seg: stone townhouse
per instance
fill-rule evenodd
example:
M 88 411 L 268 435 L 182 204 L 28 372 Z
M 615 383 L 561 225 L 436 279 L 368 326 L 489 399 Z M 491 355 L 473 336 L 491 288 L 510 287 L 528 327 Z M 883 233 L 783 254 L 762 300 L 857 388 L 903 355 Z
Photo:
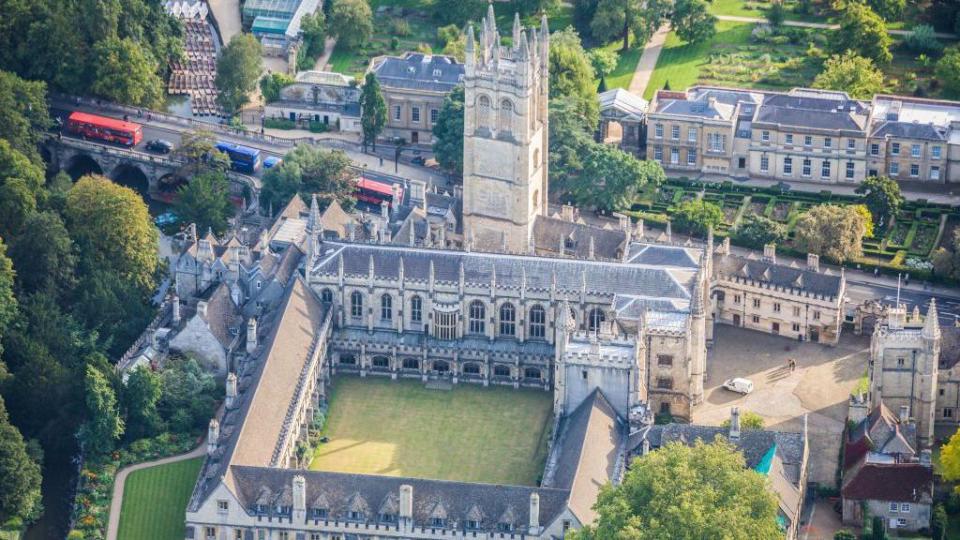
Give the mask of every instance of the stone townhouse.
M 300 126 L 306 128 L 311 123 L 324 125 L 333 130 L 356 133 L 361 133 L 359 96 L 361 92 L 354 78 L 337 73 L 318 71 L 302 71 L 296 75 L 294 83 L 281 89 L 279 98 L 273 102 L 266 103 L 264 107 L 265 118 L 280 118 L 296 122 Z
M 802 88 L 779 92 L 696 86 L 684 92 L 659 91 L 651 103 L 647 115 L 647 158 L 659 161 L 672 174 L 719 174 L 732 176 L 830 184 L 858 183 L 868 176 L 885 175 L 901 181 L 949 183 L 960 181 L 960 103 L 942 100 L 929 100 L 903 96 L 876 95 L 870 102 L 853 99 L 843 92 Z
M 416 52 L 407 52 L 400 56 L 381 56 L 373 59 L 368 70 L 377 76 L 387 105 L 387 126 L 381 137 L 387 138 L 400 137 L 413 144 L 431 144 L 432 130 L 447 95 L 458 85 L 463 84 L 464 66 L 451 56 L 427 54 Z
M 838 342 L 844 315 L 845 279 L 842 273 L 836 274 L 820 269 L 818 255 L 809 254 L 806 267 L 776 263 L 775 245 L 766 245 L 762 258 L 737 256 L 729 253 L 729 237 L 715 255 L 712 289 L 715 321 L 804 341 L 810 341 L 834 345 Z

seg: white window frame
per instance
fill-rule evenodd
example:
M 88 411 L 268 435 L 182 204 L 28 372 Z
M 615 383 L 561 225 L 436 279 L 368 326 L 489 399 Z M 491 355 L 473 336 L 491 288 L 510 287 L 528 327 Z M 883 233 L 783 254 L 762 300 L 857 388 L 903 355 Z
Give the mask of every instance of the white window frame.
M 678 125 L 672 125 L 671 128 L 671 140 L 680 140 L 680 126 Z
M 931 166 L 930 169 L 930 175 L 929 173 L 930 180 L 940 180 L 940 167 L 938 166 Z
M 936 146 L 932 146 L 931 149 L 931 159 L 937 160 L 941 159 L 942 147 L 938 145 Z
M 656 123 L 655 125 L 654 136 L 657 139 L 662 139 L 663 137 L 663 124 L 661 123 Z
M 696 158 L 697 152 L 695 148 L 687 148 L 687 165 L 692 166 L 696 166 Z
M 891 155 L 898 156 L 900 155 L 900 143 L 898 142 L 894 142 L 892 143 L 891 144 Z
M 697 141 L 698 133 L 698 129 L 695 127 L 688 127 L 688 136 L 687 138 L 688 142 L 695 142 Z
M 911 163 L 910 165 L 910 169 L 909 176 L 912 178 L 916 178 L 920 176 L 920 165 L 916 163 Z
M 847 161 L 846 165 L 846 169 L 845 174 L 847 179 L 853 179 L 855 175 L 855 164 L 852 162 Z
M 769 170 L 769 157 L 765 155 L 763 155 L 760 159 L 760 171 L 763 172 L 768 172 Z
M 830 178 L 832 170 L 831 169 L 831 162 L 827 160 L 823 160 L 821 164 L 821 178 Z
M 812 173 L 812 162 L 809 158 L 805 158 L 802 163 L 802 167 L 801 174 L 802 176 L 807 178 L 811 177 Z
M 411 109 L 411 122 L 419 124 L 421 120 L 420 115 L 420 107 L 414 105 Z
M 393 119 L 396 121 L 401 121 L 402 117 L 402 109 L 401 105 L 393 105 Z
M 670 164 L 674 165 L 679 164 L 679 149 L 675 147 L 671 147 L 670 150 Z
M 793 166 L 791 157 L 785 157 L 783 164 L 783 174 L 792 176 L 792 168 Z
M 785 134 L 785 143 L 788 144 L 793 144 L 793 134 L 787 133 L 789 134 Z
M 761 141 L 764 142 L 769 142 L 770 140 L 770 132 L 766 130 L 762 130 L 764 131 L 761 131 Z
M 813 143 L 813 139 L 811 135 L 806 135 L 804 138 L 804 146 L 807 147 L 812 147 Z
M 824 138 L 823 147 L 826 149 L 832 148 L 832 138 L 830 137 L 826 137 Z
M 663 147 L 659 145 L 655 145 L 657 146 L 654 146 L 654 160 L 658 162 L 663 162 Z
M 894 513 L 898 513 L 899 511 L 899 503 L 895 502 L 891 502 L 890 504 L 889 502 L 889 512 Z
M 909 513 L 911 510 L 911 504 L 909 503 L 901 503 L 900 509 L 901 513 Z
M 878 143 L 871 143 L 870 147 L 870 151 L 871 155 L 876 156 L 880 155 L 879 154 L 880 146 Z
M 898 175 L 900 174 L 899 167 L 899 163 L 897 162 L 891 162 L 889 166 L 889 174 L 894 175 Z
M 911 157 L 917 158 L 921 157 L 921 146 L 918 144 L 912 144 L 911 147 Z

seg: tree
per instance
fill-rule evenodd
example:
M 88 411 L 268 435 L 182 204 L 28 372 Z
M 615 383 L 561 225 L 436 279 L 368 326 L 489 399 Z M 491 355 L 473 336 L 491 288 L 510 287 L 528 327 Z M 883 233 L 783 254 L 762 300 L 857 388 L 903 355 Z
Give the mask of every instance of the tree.
M 570 534 L 574 540 L 627 538 L 637 540 L 661 539 L 686 540 L 737 537 L 730 531 L 747 531 L 750 538 L 774 539 L 783 537 L 777 522 L 777 503 L 763 475 L 747 468 L 743 455 L 725 440 L 720 438 L 708 444 L 698 439 L 692 447 L 674 442 L 635 460 L 627 471 L 621 485 L 602 487 L 595 506 L 598 516 L 596 522 Z
M 434 2 L 436 10 L 434 14 L 442 24 L 453 24 L 462 26 L 469 21 L 481 19 L 488 3 L 482 0 L 458 0 L 454 1 L 446 0 Z
M 465 54 L 466 38 L 464 34 L 458 26 L 453 24 L 437 28 L 437 38 L 443 45 L 443 54 L 455 57 L 462 62 L 465 60 Z
M 214 170 L 225 171 L 230 168 L 230 161 L 228 156 L 216 148 L 217 138 L 210 130 L 199 129 L 182 135 L 180 144 L 174 152 L 175 156 L 184 161 L 185 165 L 178 171 L 179 175 L 188 178 L 206 170 Z
M 77 263 L 77 254 L 64 224 L 57 212 L 45 211 L 32 214 L 24 223 L 23 231 L 17 238 L 10 251 L 10 256 L 18 270 L 17 276 L 19 287 L 27 294 L 39 291 L 47 291 L 58 297 L 63 293 L 71 290 L 76 284 L 75 270 Z
M 862 214 L 853 207 L 823 204 L 812 208 L 800 216 L 795 225 L 795 246 L 800 249 L 829 258 L 841 263 L 847 260 L 859 258 L 862 254 L 862 239 L 866 230 L 866 222 Z
M 0 236 L 15 237 L 21 230 L 23 224 L 30 215 L 35 212 L 37 204 L 33 193 L 25 180 L 18 178 L 10 178 L 0 185 Z
M 153 108 L 160 107 L 163 99 L 163 82 L 158 75 L 158 62 L 133 39 L 121 39 L 115 36 L 109 36 L 98 42 L 93 49 L 93 64 L 95 71 L 95 79 L 91 87 L 92 92 L 108 100 L 123 104 Z
M 550 98 L 569 96 L 577 99 L 577 106 L 588 125 L 584 126 L 591 132 L 595 130 L 599 121 L 599 105 L 596 95 L 595 77 L 590 57 L 585 50 L 576 31 L 569 27 L 551 35 L 549 48 Z
M 616 67 L 620 56 L 615 51 L 599 48 L 590 51 L 588 55 L 595 74 L 601 78 L 611 73 Z
M 762 430 L 765 426 L 764 418 L 758 414 L 751 411 L 743 411 L 740 415 L 740 426 L 742 430 Z M 731 425 L 731 419 L 722 421 L 720 427 L 725 429 L 729 429 Z
M 787 238 L 786 228 L 778 222 L 757 214 L 748 214 L 741 219 L 732 232 L 732 239 L 737 243 L 744 246 L 759 249 L 768 244 L 782 244 Z
M 932 515 L 930 524 L 932 540 L 947 540 L 948 520 L 946 511 L 943 504 L 936 504 Z
M 602 42 L 608 42 L 618 39 L 622 39 L 623 43 L 621 51 L 626 51 L 630 45 L 630 35 L 633 34 L 635 41 L 642 44 L 646 43 L 658 28 L 663 24 L 673 4 L 668 0 L 598 0 L 592 8 L 593 13 L 590 19 L 589 27 L 593 38 Z
M 887 21 L 895 21 L 900 19 L 903 15 L 906 5 L 906 0 L 868 0 L 868 5 L 880 16 Z
M 882 516 L 873 516 L 871 529 L 872 531 L 871 540 L 886 540 L 887 538 L 885 527 L 884 520 Z
M 548 109 L 549 119 L 549 161 L 548 172 L 551 189 L 565 190 L 572 189 L 574 181 L 582 172 L 584 159 L 589 153 L 595 142 L 586 127 L 587 122 L 578 106 L 578 101 L 572 97 L 558 97 L 550 100 Z
M 938 54 L 943 50 L 944 46 L 936 37 L 935 29 L 929 25 L 922 24 L 914 27 L 911 33 L 905 38 L 904 43 L 910 51 L 920 54 Z
M 960 481 L 960 431 L 955 431 L 947 443 L 942 446 L 940 455 L 941 475 L 945 481 L 956 483 Z M 954 493 L 960 494 L 960 482 L 954 486 Z
M 235 113 L 249 102 L 249 95 L 255 88 L 263 69 L 262 58 L 262 48 L 258 40 L 251 34 L 238 33 L 232 37 L 228 45 L 224 47 L 217 62 L 216 86 L 219 90 L 218 103 L 229 113 Z
M 787 12 L 782 0 L 775 0 L 767 11 L 766 14 L 766 19 L 773 28 L 777 28 L 781 27 L 786 17 Z
M 304 195 L 317 194 L 328 200 L 336 200 L 342 204 L 352 204 L 354 188 L 353 176 L 349 169 L 351 162 L 344 152 L 337 150 L 329 150 L 307 145 L 300 145 L 285 156 L 283 163 L 268 170 L 263 179 L 263 190 L 261 194 L 261 202 L 264 208 L 279 207 L 286 204 L 295 192 Z
M 702 0 L 675 0 L 671 21 L 675 32 L 680 39 L 692 44 L 701 43 L 708 40 L 716 34 L 716 17 L 709 13 L 706 2 Z
M 702 200 L 688 200 L 676 207 L 672 214 L 673 222 L 679 230 L 693 235 L 702 236 L 706 234 L 710 228 L 716 229 L 723 221 L 724 215 L 721 208 L 716 204 Z
M 832 33 L 833 49 L 838 53 L 843 53 L 849 50 L 859 55 L 872 60 L 878 64 L 886 64 L 891 61 L 892 55 L 889 50 L 892 40 L 882 19 L 866 5 L 855 2 L 849 2 L 842 11 L 839 23 L 840 29 Z
M 9 179 L 19 179 L 24 181 L 27 189 L 31 192 L 34 198 L 42 198 L 45 194 L 42 189 L 45 183 L 45 176 L 43 166 L 37 161 L 31 160 L 30 155 L 19 150 L 7 140 L 0 139 L 0 184 Z
M 838 530 L 834 535 L 834 540 L 856 540 L 857 536 L 853 532 L 846 530 Z
M 935 73 L 938 79 L 946 90 L 955 96 L 960 96 L 960 46 L 955 46 L 948 49 L 936 64 Z
M 573 190 L 574 195 L 580 204 L 591 205 L 606 212 L 611 212 L 629 206 L 635 197 L 637 189 L 646 181 L 639 161 L 631 155 L 613 146 L 598 144 L 590 146 L 589 152 L 584 161 L 583 171 Z
M 234 208 L 230 200 L 229 181 L 223 172 L 217 171 L 206 171 L 196 176 L 178 189 L 178 196 L 175 205 L 175 212 L 184 223 L 196 223 L 198 230 L 204 231 L 211 229 L 219 236 L 227 230 L 228 220 L 234 213 Z
M 170 429 L 176 432 L 188 432 L 203 428 L 214 411 L 216 400 L 220 393 L 213 375 L 204 370 L 195 359 L 172 358 L 168 363 L 166 369 L 160 374 L 161 396 L 157 404 L 161 417 L 169 423 Z
M 325 48 L 326 34 L 326 24 L 324 12 L 321 9 L 312 14 L 307 14 L 302 17 L 300 25 L 303 37 L 303 45 L 305 53 L 308 58 L 315 59 L 323 53 Z
M 868 177 L 854 192 L 863 196 L 863 200 L 874 220 L 874 224 L 879 231 L 883 232 L 898 212 L 904 201 L 899 184 L 894 180 L 884 176 L 877 177 Z
M 373 30 L 371 9 L 366 0 L 334 0 L 330 21 L 330 31 L 338 37 L 337 46 L 349 50 L 355 49 L 359 46 L 368 42 Z
M 129 441 L 152 436 L 158 432 L 162 424 L 157 408 L 161 395 L 161 378 L 149 368 L 141 366 L 132 372 L 122 389 L 122 395 L 124 407 L 126 414 L 126 436 Z
M 134 284 L 143 291 L 152 291 L 155 284 L 155 273 L 159 264 L 157 252 L 158 232 L 140 195 L 131 189 L 116 184 L 101 176 L 87 176 L 80 179 L 68 193 L 65 212 L 71 237 L 99 264 Z
M 276 101 L 280 98 L 281 90 L 285 87 L 293 83 L 294 79 L 287 74 L 275 72 L 263 76 L 260 80 L 259 85 L 261 93 L 265 101 L 269 103 Z
M 365 149 L 368 144 L 372 144 L 374 153 L 376 150 L 376 140 L 385 128 L 387 121 L 387 109 L 380 85 L 375 73 L 371 72 L 366 75 L 360 98 L 361 114 L 361 120 L 363 132 L 363 144 Z
M 87 419 L 80 431 L 79 437 L 82 443 L 84 451 L 94 455 L 100 455 L 105 454 L 113 450 L 115 443 L 124 432 L 124 423 L 119 414 L 115 392 L 110 383 L 102 373 L 92 366 L 87 366 L 85 378 L 85 399 Z
M 463 160 L 464 112 L 464 90 L 462 86 L 457 86 L 447 95 L 439 112 L 437 120 L 433 128 L 434 141 L 432 147 L 433 152 L 440 166 L 447 171 L 459 175 L 463 175 Z
M 873 214 L 865 204 L 860 204 L 858 205 L 853 205 L 854 210 L 861 215 L 865 224 L 865 229 L 864 238 L 874 238 L 874 227 Z
M 8 154 L 7 146 L 18 152 L 38 167 L 42 163 L 37 149 L 46 127 L 51 123 L 46 100 L 46 85 L 41 82 L 24 80 L 11 73 L 0 71 L 0 136 L 2 147 L 2 154 Z M 43 171 L 39 172 L 42 186 Z
M 14 294 L 14 290 L 15 274 L 12 262 L 6 255 L 6 246 L 1 236 L 0 238 L 0 336 L 5 335 L 8 325 L 15 319 L 18 309 L 18 301 Z
M 2 397 L 0 397 L 0 524 L 11 518 L 16 517 L 29 521 L 41 512 L 41 472 L 39 464 L 30 456 L 27 445 L 18 429 L 11 423 Z
M 857 99 L 870 99 L 874 94 L 882 92 L 885 86 L 883 72 L 875 66 L 872 60 L 849 52 L 839 55 L 834 55 L 825 61 L 823 71 L 816 76 L 813 84 L 814 88 L 844 91 Z

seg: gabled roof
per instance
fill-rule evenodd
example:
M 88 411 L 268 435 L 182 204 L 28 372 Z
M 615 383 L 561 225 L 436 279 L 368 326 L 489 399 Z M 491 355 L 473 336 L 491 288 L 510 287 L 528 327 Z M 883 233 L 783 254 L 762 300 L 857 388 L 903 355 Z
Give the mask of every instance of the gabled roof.
M 931 467 L 918 463 L 870 463 L 864 461 L 845 476 L 841 492 L 844 499 L 863 500 L 872 500 L 896 502 L 919 502 L 932 500 L 933 482 L 933 472 Z
M 435 55 L 413 52 L 407 52 L 402 57 L 392 56 L 385 56 L 374 60 L 372 70 L 376 75 L 381 85 L 386 89 L 396 88 L 400 89 L 421 90 L 436 92 L 448 92 L 461 83 L 464 73 L 464 65 L 459 63 L 453 56 Z
M 848 432 L 847 441 L 844 447 L 844 469 L 849 468 L 857 464 L 870 452 L 893 455 L 901 455 L 908 457 L 916 454 L 916 427 L 913 423 L 902 424 L 896 416 L 883 402 L 878 406 L 873 408 L 865 419 Z
M 715 260 L 715 268 L 717 273 L 730 278 L 739 278 L 757 281 L 781 287 L 790 288 L 828 297 L 838 297 L 843 287 L 843 280 L 841 276 L 828 273 L 824 271 L 816 271 L 780 264 L 758 260 L 731 254 L 720 256 Z
M 589 258 L 591 239 L 593 243 L 593 256 L 597 259 L 620 259 L 623 251 L 626 247 L 629 237 L 625 231 L 618 229 L 609 229 L 547 216 L 537 216 L 534 226 L 533 235 L 535 242 L 536 250 L 554 253 L 559 253 L 560 243 L 564 243 L 564 255 L 585 259 Z

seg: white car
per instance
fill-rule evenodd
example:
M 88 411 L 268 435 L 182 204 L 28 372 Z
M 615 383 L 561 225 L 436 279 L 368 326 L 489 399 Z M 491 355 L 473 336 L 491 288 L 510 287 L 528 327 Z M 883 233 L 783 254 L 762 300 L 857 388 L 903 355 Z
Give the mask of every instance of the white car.
M 732 378 L 725 381 L 722 386 L 728 390 L 746 395 L 753 391 L 753 383 L 749 379 L 743 378 Z

